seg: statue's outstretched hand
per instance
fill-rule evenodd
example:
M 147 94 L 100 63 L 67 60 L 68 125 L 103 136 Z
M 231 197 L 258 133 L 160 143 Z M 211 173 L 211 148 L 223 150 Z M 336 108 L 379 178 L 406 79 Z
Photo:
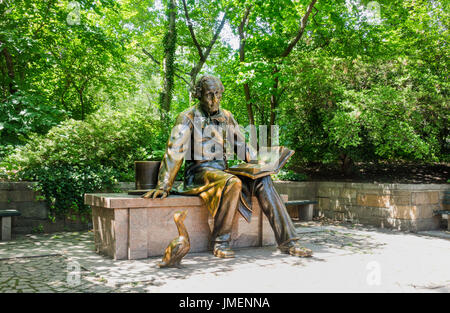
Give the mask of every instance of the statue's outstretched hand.
M 162 199 L 166 198 L 169 194 L 169 192 L 161 189 L 152 189 L 143 195 L 142 198 L 149 198 L 156 199 L 159 195 L 161 199 Z

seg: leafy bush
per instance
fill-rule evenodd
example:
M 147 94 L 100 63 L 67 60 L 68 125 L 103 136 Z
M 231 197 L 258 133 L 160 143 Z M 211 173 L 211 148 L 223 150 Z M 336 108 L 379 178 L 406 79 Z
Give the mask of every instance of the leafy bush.
M 301 173 L 297 173 L 291 170 L 280 170 L 277 174 L 273 174 L 272 177 L 274 180 L 287 181 L 303 181 L 307 180 L 307 176 L 305 174 Z
M 34 135 L 26 145 L 16 148 L 0 165 L 13 174 L 15 179 L 38 181 L 38 189 L 49 203 L 52 210 L 52 216 L 60 214 L 68 215 L 89 213 L 83 202 L 83 194 L 111 187 L 118 181 L 134 181 L 134 160 L 146 160 L 159 154 L 158 150 L 162 150 L 165 145 L 158 120 L 149 112 L 148 108 L 140 108 L 132 107 L 115 110 L 106 106 L 83 121 L 69 120 L 50 130 L 46 136 Z
M 52 127 L 56 125 L 65 117 L 64 112 L 48 105 L 48 101 L 45 97 L 37 95 L 33 93 L 20 91 L 10 96 L 1 103 L 0 108 L 0 159 L 6 155 L 12 150 L 14 146 L 22 144 L 27 140 L 30 133 L 35 133 L 44 134 Z
M 117 182 L 117 173 L 114 169 L 102 166 L 93 167 L 89 166 L 83 167 L 75 165 L 61 164 L 29 169 L 29 170 L 22 172 L 22 176 L 34 178 L 38 182 L 36 190 L 42 195 L 49 205 L 50 211 L 50 219 L 58 215 L 63 215 L 75 220 L 78 216 L 83 220 L 90 214 L 88 206 L 84 205 L 83 197 L 84 193 L 91 193 L 105 189 L 114 190 L 114 186 Z
M 444 162 L 448 160 L 448 110 L 446 104 L 445 92 L 441 92 L 434 88 L 433 80 L 420 81 L 417 77 L 408 74 L 414 64 L 410 64 L 403 59 L 373 63 L 368 63 L 359 58 L 351 60 L 325 57 L 302 59 L 298 68 L 291 68 L 295 78 L 289 84 L 289 102 L 280 108 L 280 133 L 283 144 L 297 151 L 300 157 L 299 162 L 328 164 L 340 161 L 345 173 L 351 166 L 352 162 L 390 161 Z

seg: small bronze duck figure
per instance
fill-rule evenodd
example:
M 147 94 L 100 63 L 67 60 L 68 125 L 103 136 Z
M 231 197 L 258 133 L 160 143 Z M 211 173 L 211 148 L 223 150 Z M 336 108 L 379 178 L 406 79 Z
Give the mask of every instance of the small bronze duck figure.
M 183 257 L 189 252 L 190 248 L 190 240 L 185 226 L 183 222 L 187 214 L 187 210 L 183 211 L 177 211 L 174 215 L 174 221 L 177 227 L 179 233 L 178 237 L 172 240 L 166 249 L 161 263 L 158 264 L 160 268 L 169 267 L 180 267 L 180 263 Z

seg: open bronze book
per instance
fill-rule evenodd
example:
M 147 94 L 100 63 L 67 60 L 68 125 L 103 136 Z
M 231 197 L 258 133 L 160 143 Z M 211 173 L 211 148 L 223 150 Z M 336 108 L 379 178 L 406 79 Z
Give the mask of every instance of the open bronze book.
M 282 146 L 268 148 L 266 152 L 260 152 L 258 158 L 257 163 L 245 163 L 236 165 L 229 168 L 224 171 L 234 175 L 246 176 L 252 179 L 255 179 L 277 173 L 286 163 L 289 159 L 294 153 L 294 151 Z

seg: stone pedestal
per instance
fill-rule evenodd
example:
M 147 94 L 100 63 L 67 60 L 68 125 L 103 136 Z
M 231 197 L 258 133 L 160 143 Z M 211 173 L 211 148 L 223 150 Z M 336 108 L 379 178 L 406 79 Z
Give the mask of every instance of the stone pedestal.
M 140 259 L 155 256 L 161 256 L 172 239 L 178 236 L 177 228 L 173 220 L 174 213 L 179 210 L 189 210 L 184 223 L 190 236 L 191 246 L 190 252 L 204 252 L 208 250 L 208 245 L 212 230 L 213 220 L 209 214 L 201 197 L 172 195 L 164 199 L 144 199 L 138 196 L 119 193 L 111 194 L 85 194 L 85 204 L 92 206 L 92 216 L 96 251 L 109 256 L 117 260 L 122 259 Z M 235 217 L 232 233 L 232 248 L 272 245 L 276 244 L 273 231 L 267 219 L 260 209 L 257 199 L 252 198 L 253 212 L 251 223 L 247 223 L 238 213 Z M 287 196 L 282 195 L 283 200 L 287 202 Z

